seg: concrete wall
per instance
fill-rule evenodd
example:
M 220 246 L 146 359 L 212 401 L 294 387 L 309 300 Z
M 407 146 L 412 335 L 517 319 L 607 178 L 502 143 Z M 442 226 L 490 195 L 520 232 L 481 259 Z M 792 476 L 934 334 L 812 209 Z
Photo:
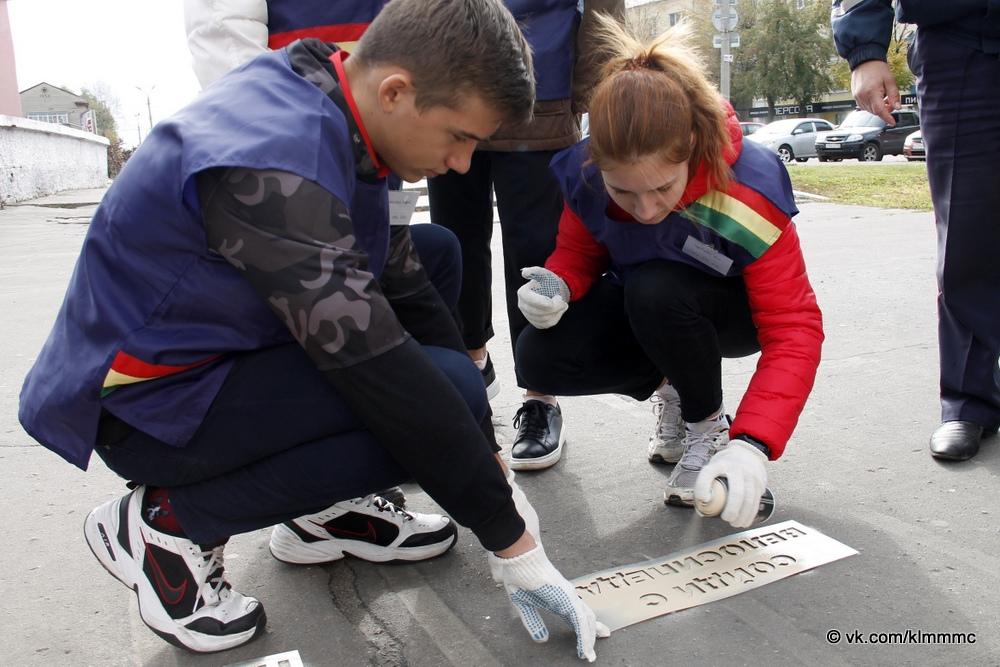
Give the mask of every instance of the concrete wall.
M 0 115 L 0 201 L 6 204 L 44 196 L 65 190 L 101 187 L 108 183 L 108 140 L 101 136 L 53 124 L 34 121 L 23 118 Z

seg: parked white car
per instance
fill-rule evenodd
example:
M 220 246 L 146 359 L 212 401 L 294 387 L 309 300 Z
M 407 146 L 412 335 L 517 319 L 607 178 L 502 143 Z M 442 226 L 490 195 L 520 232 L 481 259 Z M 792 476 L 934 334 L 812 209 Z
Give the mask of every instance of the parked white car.
M 775 121 L 766 125 L 745 138 L 765 146 L 776 152 L 784 163 L 790 163 L 793 159 L 804 163 L 808 158 L 816 156 L 815 147 L 816 132 L 832 130 L 834 126 L 829 122 L 820 118 L 789 118 Z

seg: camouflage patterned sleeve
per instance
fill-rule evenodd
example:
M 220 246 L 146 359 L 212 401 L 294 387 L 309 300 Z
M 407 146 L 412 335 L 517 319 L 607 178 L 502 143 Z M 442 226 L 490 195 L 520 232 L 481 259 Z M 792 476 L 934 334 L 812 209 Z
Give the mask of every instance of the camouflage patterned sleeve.
M 369 268 L 367 255 L 359 248 L 347 206 L 318 185 L 299 176 L 283 171 L 236 168 L 203 172 L 197 177 L 209 247 L 241 271 L 287 326 L 320 370 L 343 368 L 387 352 L 403 343 L 408 337 Z

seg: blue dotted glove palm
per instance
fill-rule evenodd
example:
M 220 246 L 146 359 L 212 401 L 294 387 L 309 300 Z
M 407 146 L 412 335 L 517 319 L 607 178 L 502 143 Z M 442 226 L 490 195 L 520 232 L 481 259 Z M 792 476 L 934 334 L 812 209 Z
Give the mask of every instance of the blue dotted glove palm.
M 528 267 L 521 270 L 522 277 L 529 281 L 518 289 L 518 307 L 531 325 L 539 329 L 546 329 L 556 325 L 568 307 L 570 293 L 565 281 L 553 272 L 542 267 Z
M 549 632 L 539 612 L 545 610 L 558 616 L 572 628 L 577 636 L 577 656 L 592 662 L 597 658 L 594 648 L 597 637 L 608 637 L 611 633 L 605 625 L 596 620 L 595 614 L 577 595 L 571 583 L 558 572 L 545 555 L 544 548 L 540 544 L 533 549 L 513 558 L 501 558 L 489 553 L 491 570 L 497 582 L 503 584 L 516 611 L 534 641 L 545 642 L 549 636 Z

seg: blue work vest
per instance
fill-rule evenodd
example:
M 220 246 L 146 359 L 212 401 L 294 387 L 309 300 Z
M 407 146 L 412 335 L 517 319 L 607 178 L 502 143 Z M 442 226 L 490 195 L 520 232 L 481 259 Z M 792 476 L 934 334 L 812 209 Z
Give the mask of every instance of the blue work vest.
M 319 184 L 350 208 L 359 244 L 369 257 L 369 270 L 379 276 L 386 258 L 388 237 L 388 207 L 385 180 L 370 185 L 357 179 L 347 119 L 331 98 L 291 69 L 285 50 L 266 53 L 222 78 L 179 113 L 156 126 L 109 189 L 94 216 L 54 326 L 21 390 L 19 417 L 29 435 L 84 470 L 94 447 L 101 408 L 169 445 L 184 446 L 200 424 L 232 364 L 228 353 L 255 350 L 294 339 L 240 272 L 208 248 L 194 176 L 216 166 L 286 170 Z
M 729 197 L 715 191 L 709 192 L 681 211 L 672 212 L 662 222 L 652 225 L 614 219 L 607 214 L 610 200 L 598 166 L 587 163 L 589 138 L 556 154 L 551 163 L 551 168 L 570 207 L 595 239 L 607 248 L 611 262 L 610 271 L 613 277 L 624 280 L 632 269 L 645 262 L 655 259 L 665 259 L 684 263 L 713 276 L 736 276 L 780 236 L 780 229 L 772 230 L 772 237 L 764 240 L 747 233 L 740 215 L 732 214 L 721 225 L 717 209 L 732 209 L 721 204 L 719 199 Z M 755 190 L 789 218 L 798 213 L 788 176 L 775 154 L 752 142 L 743 142 L 741 153 L 731 168 L 733 180 Z M 732 260 L 724 273 L 717 269 Z M 689 238 L 705 247 L 689 244 Z
M 504 0 L 516 19 L 526 39 L 532 47 L 536 82 L 536 98 L 541 101 L 571 98 L 573 70 L 576 58 L 576 39 L 580 18 L 577 0 Z

